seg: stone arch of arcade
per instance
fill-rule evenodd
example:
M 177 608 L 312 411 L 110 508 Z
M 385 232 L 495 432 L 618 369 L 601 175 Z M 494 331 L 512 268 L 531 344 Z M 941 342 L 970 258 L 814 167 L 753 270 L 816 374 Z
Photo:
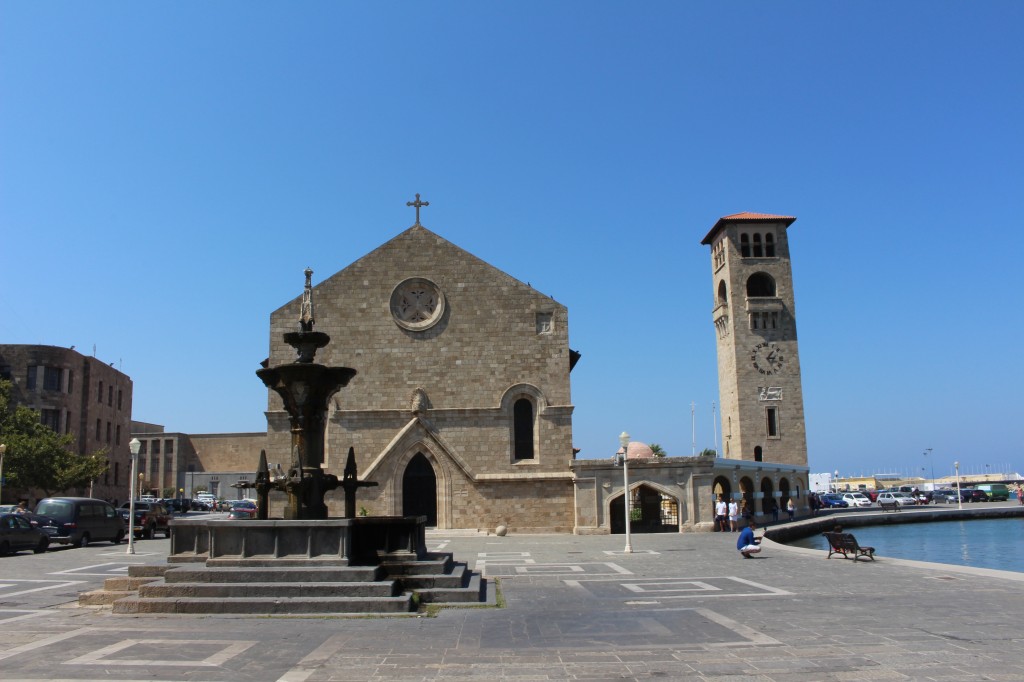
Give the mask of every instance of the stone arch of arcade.
M 788 502 L 791 497 L 790 484 L 788 478 L 782 477 L 779 481 L 779 490 L 780 494 L 779 503 L 780 509 L 786 509 Z
M 744 505 L 752 512 L 755 510 L 754 489 L 754 485 L 752 480 L 749 476 L 743 476 L 739 482 L 740 491 L 741 496 L 740 503 L 741 512 Z
M 630 485 L 631 526 L 630 531 L 635 533 L 679 532 L 680 506 L 679 499 L 668 490 L 657 484 L 645 481 Z M 607 510 L 611 534 L 625 534 L 625 522 L 624 495 L 621 493 L 609 499 Z
M 775 502 L 774 495 L 774 484 L 770 477 L 766 476 L 762 478 L 760 486 L 761 498 L 760 513 L 767 515 L 771 514 L 772 506 Z

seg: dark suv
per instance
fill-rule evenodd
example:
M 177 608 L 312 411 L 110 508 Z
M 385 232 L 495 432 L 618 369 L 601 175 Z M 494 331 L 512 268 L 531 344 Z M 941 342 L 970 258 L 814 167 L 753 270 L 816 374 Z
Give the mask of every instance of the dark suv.
M 170 523 L 171 517 L 166 507 L 157 502 L 146 502 L 136 501 L 135 506 L 135 517 L 133 525 L 133 530 L 136 536 L 151 540 L 157 531 L 163 532 L 166 537 L 170 538 Z M 125 502 L 120 509 L 121 517 L 127 521 L 130 513 L 130 502 Z

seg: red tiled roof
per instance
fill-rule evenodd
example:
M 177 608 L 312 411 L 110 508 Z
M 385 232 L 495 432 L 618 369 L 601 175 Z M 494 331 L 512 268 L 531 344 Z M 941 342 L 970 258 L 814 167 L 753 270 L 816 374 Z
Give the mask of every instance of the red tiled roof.
M 740 222 L 784 222 L 787 228 L 797 219 L 792 216 L 784 216 L 771 214 L 748 212 L 741 212 L 734 214 L 725 216 L 719 219 L 702 241 L 701 243 L 706 245 L 711 244 L 713 238 L 720 229 L 726 224 Z
M 719 220 L 737 221 L 760 220 L 786 220 L 791 222 L 797 219 L 794 217 L 760 213 L 746 212 L 742 212 L 723 217 Z

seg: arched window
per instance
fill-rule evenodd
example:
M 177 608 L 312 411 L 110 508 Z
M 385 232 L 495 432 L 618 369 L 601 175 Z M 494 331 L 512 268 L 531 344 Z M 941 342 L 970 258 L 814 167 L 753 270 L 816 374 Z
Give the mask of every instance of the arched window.
M 763 452 L 761 446 L 755 446 L 754 451 L 754 461 L 759 462 L 763 461 Z
M 753 257 L 763 257 L 763 253 L 761 236 L 758 232 L 753 235 Z
M 517 460 L 534 459 L 534 411 L 533 404 L 527 397 L 516 400 L 513 407 L 514 435 L 514 458 Z
M 775 250 L 774 235 L 771 233 L 767 233 L 765 236 L 765 257 L 775 257 Z
M 746 233 L 740 234 L 740 247 L 741 257 L 751 257 L 750 248 L 749 237 Z
M 728 301 L 727 294 L 727 286 L 724 280 L 719 282 L 718 291 L 718 301 L 717 301 L 719 305 L 727 305 Z
M 754 274 L 746 281 L 747 297 L 774 297 L 776 293 L 775 283 L 771 276 L 763 272 L 759 272 Z

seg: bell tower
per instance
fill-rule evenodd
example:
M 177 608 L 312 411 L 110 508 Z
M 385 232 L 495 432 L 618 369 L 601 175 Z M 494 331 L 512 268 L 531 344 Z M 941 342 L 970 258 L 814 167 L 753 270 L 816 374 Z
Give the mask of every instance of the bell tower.
M 757 213 L 739 213 L 720 218 L 701 243 L 711 247 L 714 301 L 713 320 L 716 334 L 722 434 L 722 456 L 726 458 L 807 466 L 807 450 L 793 285 L 787 229 L 797 218 Z

